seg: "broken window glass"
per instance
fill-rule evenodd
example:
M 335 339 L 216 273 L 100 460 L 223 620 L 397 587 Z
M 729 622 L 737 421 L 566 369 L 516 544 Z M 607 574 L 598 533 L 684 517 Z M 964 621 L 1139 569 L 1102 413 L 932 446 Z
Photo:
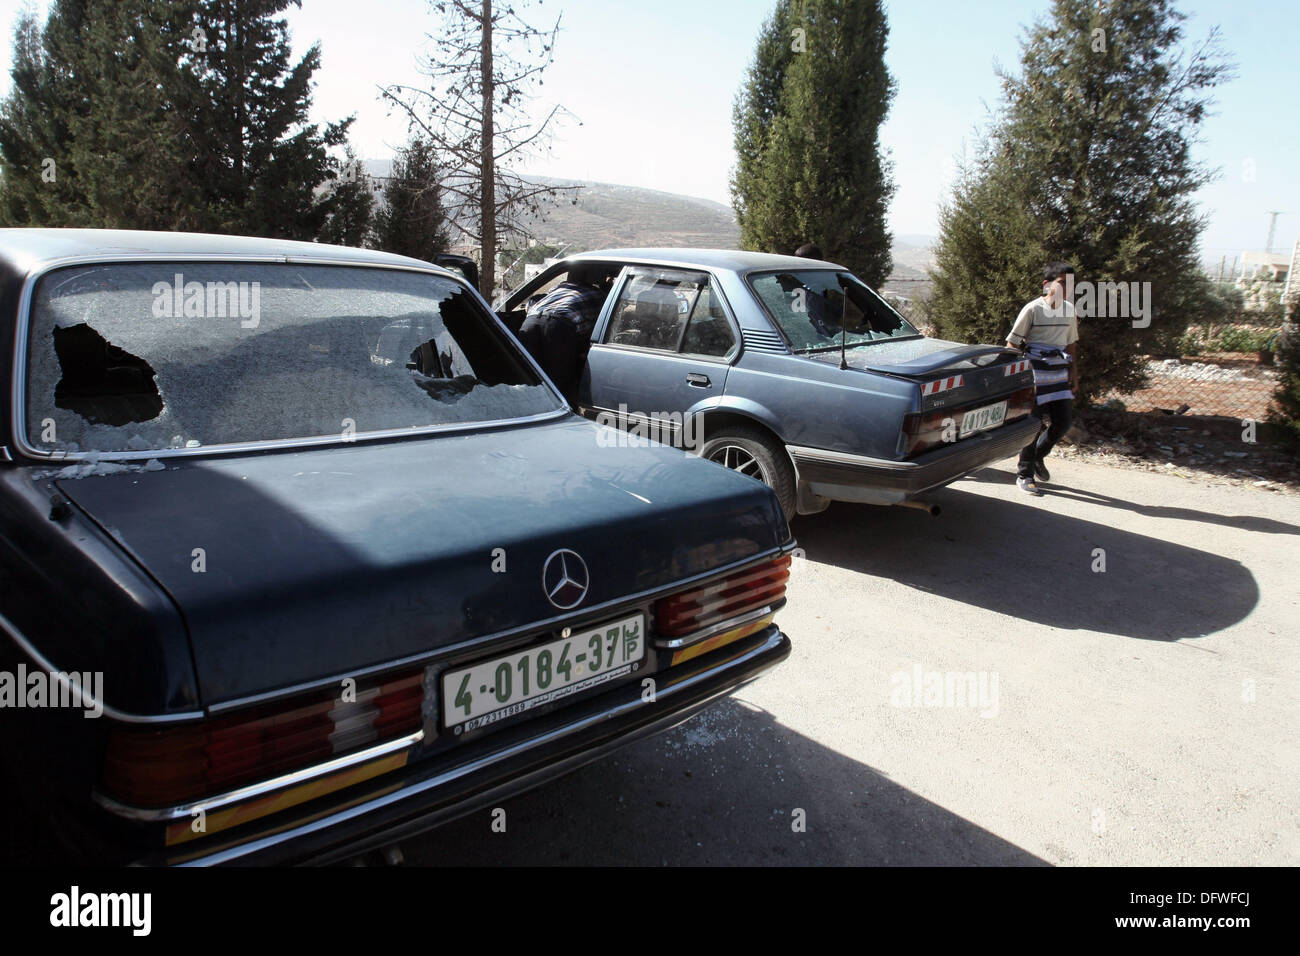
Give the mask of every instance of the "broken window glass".
M 260 263 L 120 263 L 56 270 L 38 282 L 29 321 L 26 419 L 29 442 L 48 451 L 139 451 L 353 434 L 516 418 L 556 411 L 562 407 L 465 288 L 450 279 L 421 273 L 371 268 Z

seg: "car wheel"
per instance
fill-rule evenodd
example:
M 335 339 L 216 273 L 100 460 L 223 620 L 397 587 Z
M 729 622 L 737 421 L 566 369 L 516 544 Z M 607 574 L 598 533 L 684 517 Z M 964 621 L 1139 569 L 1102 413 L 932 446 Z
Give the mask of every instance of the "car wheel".
M 700 450 L 701 457 L 755 478 L 768 485 L 776 493 L 787 521 L 794 516 L 796 503 L 795 476 L 786 451 L 780 444 L 764 433 L 754 429 L 740 427 L 721 432 L 707 439 Z

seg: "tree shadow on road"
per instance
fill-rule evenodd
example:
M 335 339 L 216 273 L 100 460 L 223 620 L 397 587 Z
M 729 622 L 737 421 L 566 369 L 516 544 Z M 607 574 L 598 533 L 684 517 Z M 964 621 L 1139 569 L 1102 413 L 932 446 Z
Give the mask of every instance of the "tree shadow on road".
M 679 728 L 633 745 L 615 755 L 503 803 L 505 832 L 493 832 L 491 811 L 480 811 L 402 844 L 408 863 L 422 865 L 1047 865 L 1045 861 L 890 780 L 887 776 L 779 723 L 771 713 L 729 697 Z M 803 811 L 804 832 L 796 832 L 797 809 Z
M 940 517 L 932 520 L 916 510 L 837 504 L 821 514 L 797 518 L 792 529 L 808 560 L 889 579 L 924 592 L 1054 628 L 1088 630 L 1136 638 L 1169 641 L 1206 636 L 1245 619 L 1261 597 L 1254 575 L 1240 562 L 1215 554 L 1068 515 L 1031 503 L 1015 503 L 947 487 L 927 496 L 944 509 Z
M 1222 515 L 1193 509 L 1156 505 L 1134 502 L 1086 489 L 1078 489 L 1050 482 L 1039 482 L 1047 497 L 1058 497 L 1127 510 L 1143 516 L 1195 521 L 1254 532 L 1300 535 L 1300 526 L 1277 520 L 1253 515 Z M 995 484 L 1010 484 L 1013 480 L 1003 473 L 993 469 L 983 469 L 963 479 Z

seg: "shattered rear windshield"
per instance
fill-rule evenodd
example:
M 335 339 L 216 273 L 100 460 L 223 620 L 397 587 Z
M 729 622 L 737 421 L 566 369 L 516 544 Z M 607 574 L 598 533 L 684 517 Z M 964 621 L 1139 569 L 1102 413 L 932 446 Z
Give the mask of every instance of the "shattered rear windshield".
M 835 348 L 841 345 L 855 346 L 886 339 L 916 336 L 921 333 L 852 273 L 824 270 L 754 274 L 749 279 L 753 291 L 785 334 L 796 352 Z
M 33 295 L 29 328 L 26 419 L 29 442 L 46 451 L 136 452 L 262 441 L 361 435 L 369 432 L 516 418 L 556 411 L 560 402 L 508 345 L 465 287 L 445 277 L 375 268 L 283 264 L 279 263 L 117 263 L 57 270 L 42 278 Z

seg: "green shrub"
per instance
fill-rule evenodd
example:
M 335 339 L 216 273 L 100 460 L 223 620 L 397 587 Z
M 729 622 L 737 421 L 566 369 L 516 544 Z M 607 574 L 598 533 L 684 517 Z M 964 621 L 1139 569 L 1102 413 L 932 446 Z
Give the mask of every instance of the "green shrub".
M 1177 348 L 1179 355 L 1190 356 L 1200 355 L 1206 347 L 1198 329 L 1190 328 L 1178 339 Z
M 1284 327 L 1277 344 L 1277 362 L 1279 380 L 1270 419 L 1281 426 L 1289 438 L 1291 446 L 1300 454 L 1300 323 L 1300 308 L 1293 306 L 1289 315 L 1290 323 Z
M 1207 350 L 1223 352 L 1250 353 L 1264 350 L 1275 329 L 1262 329 L 1245 326 L 1228 326 L 1206 345 Z

